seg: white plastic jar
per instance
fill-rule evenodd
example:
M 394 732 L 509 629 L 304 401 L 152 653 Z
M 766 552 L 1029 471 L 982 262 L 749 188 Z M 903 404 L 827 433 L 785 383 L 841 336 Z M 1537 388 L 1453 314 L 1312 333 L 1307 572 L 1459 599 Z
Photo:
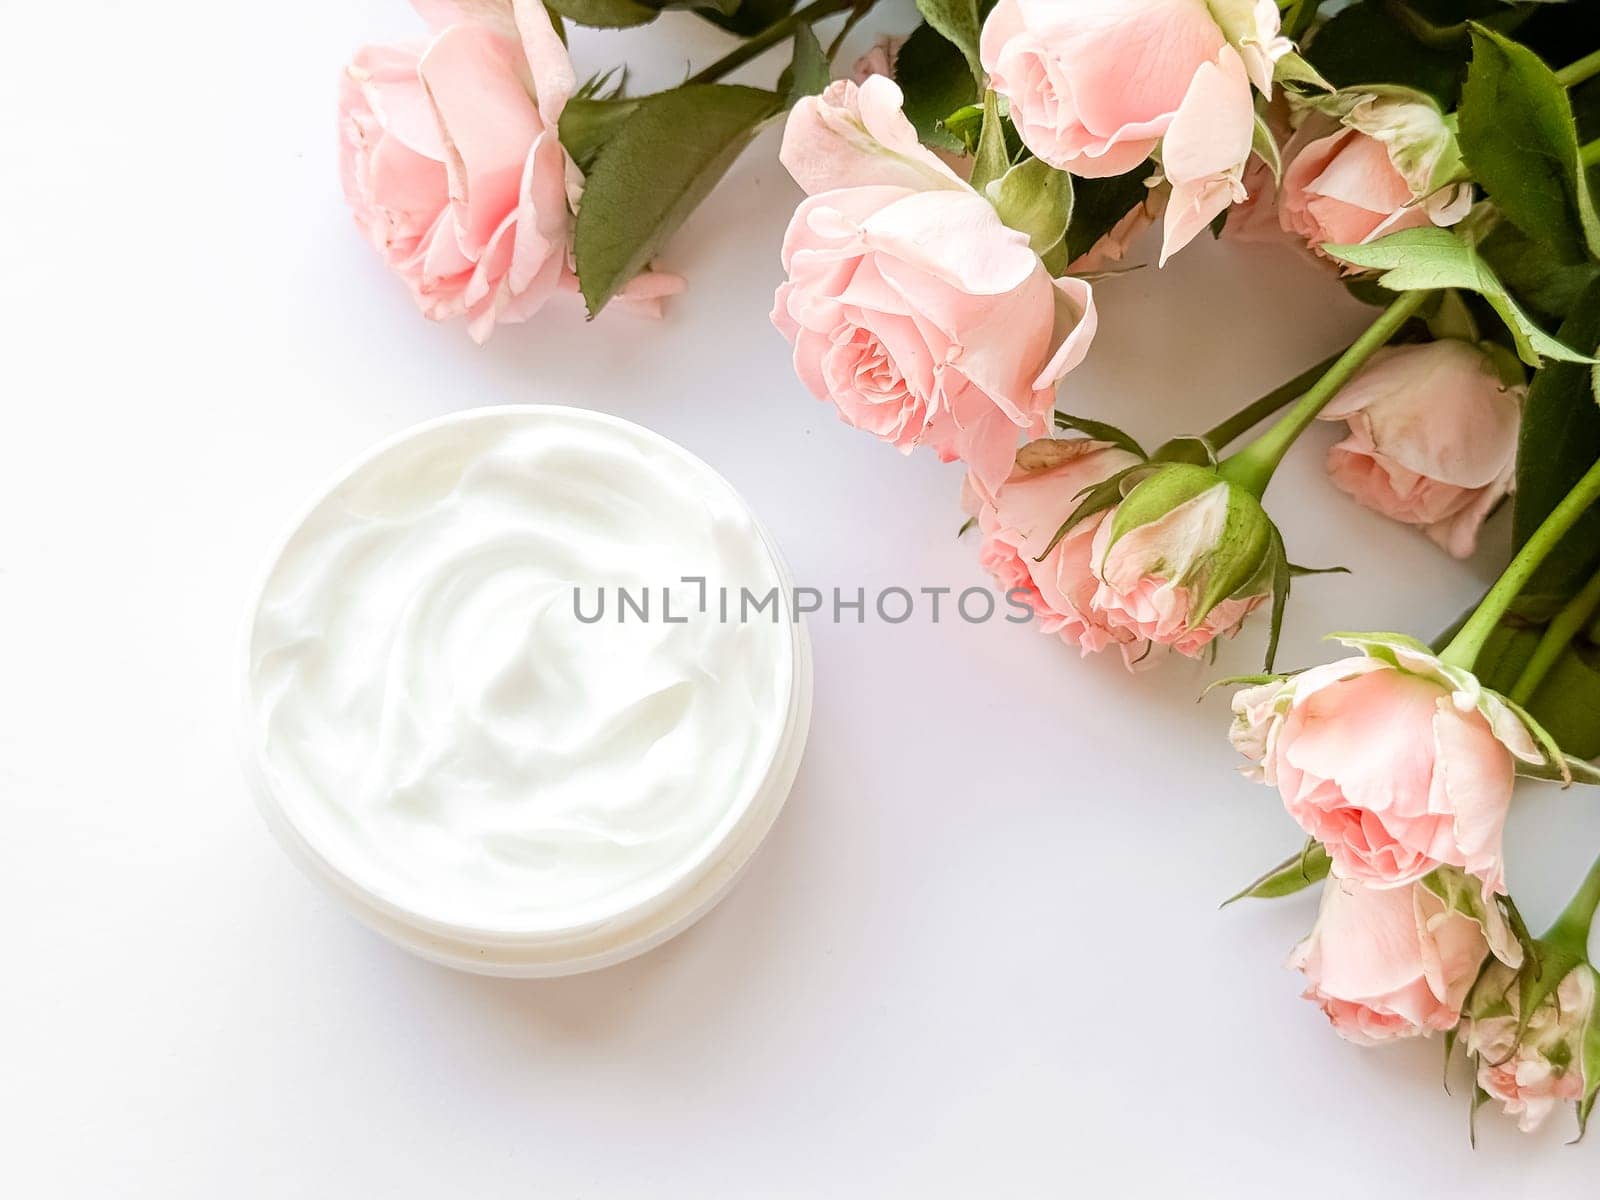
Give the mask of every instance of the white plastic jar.
M 268 824 L 296 862 L 374 929 L 428 959 L 485 974 L 545 977 L 602 967 L 640 953 L 687 927 L 726 893 L 777 817 L 797 770 L 809 726 L 812 660 L 788 571 L 760 521 L 726 481 L 678 445 L 631 422 L 575 408 L 523 406 L 472 410 L 418 425 L 379 445 L 348 469 L 308 508 L 273 557 L 252 609 L 246 644 L 242 739 L 244 765 Z

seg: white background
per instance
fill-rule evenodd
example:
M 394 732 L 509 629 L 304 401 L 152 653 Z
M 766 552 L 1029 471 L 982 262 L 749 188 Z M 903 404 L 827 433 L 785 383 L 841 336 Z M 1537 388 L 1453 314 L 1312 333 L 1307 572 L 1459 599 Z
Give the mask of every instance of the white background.
M 813 624 L 818 690 L 810 749 L 786 812 L 740 887 L 696 929 L 637 962 L 564 982 L 495 982 L 426 965 L 370 935 L 295 872 L 255 815 L 233 757 L 236 642 L 253 575 L 283 522 L 345 459 L 413 421 L 467 406 L 536 400 L 592 406 L 650 424 L 703 456 L 744 490 L 809 586 L 966 586 L 982 581 L 972 543 L 956 541 L 958 469 L 893 452 L 843 426 L 797 384 L 767 317 L 781 231 L 797 195 L 764 137 L 665 254 L 692 285 L 659 325 L 613 316 L 587 327 L 574 304 L 473 347 L 460 327 L 428 325 L 353 229 L 336 190 L 335 74 L 352 47 L 419 28 L 400 2 L 5 4 L 0 307 L 0 933 L 0 1192 L 32 1197 L 1311 1196 L 1592 1194 L 1600 1147 L 1564 1148 L 1568 1116 L 1529 1139 L 1486 1110 L 1475 1155 L 1467 1146 L 1466 1100 L 1440 1090 L 1438 1041 L 1373 1051 L 1338 1042 L 1280 964 L 1314 912 L 1312 897 L 1217 911 L 1218 899 L 1299 844 L 1274 795 L 1234 776 L 1224 698 L 1194 703 L 1208 672 L 1181 662 L 1136 679 L 1019 626 Z M 1147 439 L 1205 426 L 1337 346 L 1365 319 L 1336 286 L 1288 252 L 1199 241 L 1163 273 L 1147 270 L 1101 287 L 1102 333 L 1062 406 L 1123 421 Z M 1282 662 L 1315 662 L 1329 628 L 1395 628 L 1430 637 L 1483 587 L 1506 535 L 1467 565 L 1344 501 L 1319 475 L 1331 429 L 1316 429 L 1268 496 L 1298 562 L 1349 564 L 1355 573 L 1297 584 Z M 1583 793 L 1526 789 L 1511 823 L 1511 882 L 1532 918 L 1553 915 L 1600 841 L 1600 805 Z M 668 83 L 727 44 L 692 17 L 638 33 L 576 35 L 580 71 L 631 57 L 640 89 Z M 1248 670 L 1260 651 L 1258 627 L 1221 664 Z M 908 29 L 907 3 L 875 22 Z

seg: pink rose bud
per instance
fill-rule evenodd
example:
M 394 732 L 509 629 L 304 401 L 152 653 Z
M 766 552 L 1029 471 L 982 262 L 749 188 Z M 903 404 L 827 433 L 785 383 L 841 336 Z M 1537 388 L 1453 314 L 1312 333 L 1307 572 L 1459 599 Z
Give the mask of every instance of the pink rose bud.
M 993 491 L 969 475 L 967 490 L 968 509 L 976 518 L 983 537 L 979 560 L 1009 597 L 1017 597 L 1030 606 L 1042 633 L 1057 635 L 1086 654 L 1120 642 L 1126 656 L 1134 657 L 1143 649 L 1127 632 L 1111 629 L 1091 604 L 1098 582 L 1091 569 L 1091 549 L 1095 532 L 1107 514 L 1098 514 L 1076 525 L 1044 554 L 1055 533 L 1076 507 L 1081 492 L 1142 461 L 1136 455 L 1108 443 L 1084 439 L 1044 439 L 1029 442 L 1018 451 L 1012 473 Z
M 1173 648 L 1186 656 L 1198 656 L 1216 637 L 1236 634 L 1246 617 L 1271 595 L 1274 561 L 1278 546 L 1276 530 L 1254 496 L 1222 479 L 1210 468 L 1174 463 L 1162 465 L 1135 486 L 1095 532 L 1092 563 L 1099 583 L 1092 602 L 1107 626 L 1127 638 Z
M 795 371 L 816 397 L 835 404 L 843 420 L 907 452 L 927 444 L 946 461 L 963 459 L 987 488 L 998 488 L 1011 472 L 1019 432 L 1044 433 L 1059 381 L 1084 358 L 1097 324 L 1091 288 L 1083 279 L 1052 279 L 1024 234 L 1004 226 L 992 205 L 917 142 L 893 81 L 876 75 L 859 88 L 845 81 L 793 109 L 785 134 L 781 160 L 811 196 L 799 206 L 786 232 L 781 260 L 789 279 L 778 289 L 771 321 L 793 343 Z
M 1347 421 L 1350 432 L 1327 455 L 1329 479 L 1364 506 L 1404 523 L 1419 526 L 1435 542 L 1458 558 L 1472 554 L 1483 519 L 1512 488 L 1525 387 L 1518 379 L 1508 383 L 1496 358 L 1466 341 L 1447 339 L 1429 343 L 1387 347 L 1376 352 L 1322 412 L 1322 419 Z
M 1584 1103 L 1600 1081 L 1586 1079 L 1585 1059 L 1600 1049 L 1590 1044 L 1599 1036 L 1593 1027 L 1597 980 L 1593 967 L 1581 962 L 1565 974 L 1553 991 L 1538 1002 L 1520 1035 L 1521 1000 L 1518 976 L 1508 967 L 1492 964 L 1473 991 L 1462 1043 L 1476 1061 L 1476 1083 L 1528 1132 L 1537 1129 L 1560 1102 Z
M 1313 110 L 1285 150 L 1288 160 L 1278 198 L 1278 217 L 1283 230 L 1300 236 L 1319 255 L 1324 244 L 1361 244 L 1402 229 L 1429 225 L 1450 226 L 1464 218 L 1472 202 L 1470 183 L 1451 183 L 1462 167 L 1455 138 L 1437 105 L 1425 95 L 1402 88 L 1386 87 L 1344 92 L 1312 103 Z
M 1307 977 L 1305 998 L 1318 1004 L 1342 1038 L 1367 1045 L 1454 1028 L 1460 1020 L 1462 1006 L 1489 953 L 1513 966 L 1521 965 L 1522 952 L 1495 903 L 1484 903 L 1476 883 L 1447 867 L 1406 888 L 1376 889 L 1348 879 L 1331 878 L 1325 884 L 1317 921 L 1311 933 L 1295 948 L 1288 963 Z
M 1364 653 L 1239 691 L 1233 701 L 1232 743 L 1256 765 L 1246 773 L 1278 789 L 1289 815 L 1328 850 L 1334 875 L 1376 887 L 1404 887 L 1447 865 L 1461 868 L 1481 880 L 1485 894 L 1504 892 L 1502 833 L 1519 761 L 1547 776 L 1552 768 L 1523 719 L 1497 694 L 1482 687 L 1470 672 L 1444 664 L 1423 645 L 1397 635 L 1339 635 Z

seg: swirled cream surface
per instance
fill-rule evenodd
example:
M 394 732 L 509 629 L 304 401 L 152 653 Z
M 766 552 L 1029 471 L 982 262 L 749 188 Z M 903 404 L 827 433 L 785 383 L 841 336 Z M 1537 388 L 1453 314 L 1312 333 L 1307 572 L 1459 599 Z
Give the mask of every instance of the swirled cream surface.
M 783 592 L 778 565 L 750 511 L 719 475 L 669 441 L 621 420 L 567 408 L 489 409 L 420 427 L 379 449 L 318 502 L 288 540 L 264 584 L 249 639 L 247 727 L 272 798 L 315 854 L 384 902 L 445 925 L 507 933 L 578 928 L 649 904 L 704 866 L 762 786 L 784 731 L 796 669 L 788 613 L 720 620 L 717 589 Z M 649 597 L 649 619 L 617 606 L 617 589 Z

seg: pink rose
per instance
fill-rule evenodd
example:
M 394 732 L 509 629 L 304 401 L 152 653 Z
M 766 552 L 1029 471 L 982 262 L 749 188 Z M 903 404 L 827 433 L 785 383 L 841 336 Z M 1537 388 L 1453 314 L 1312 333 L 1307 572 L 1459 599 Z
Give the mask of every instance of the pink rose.
M 1388 347 L 1377 351 L 1322 412 L 1322 419 L 1347 421 L 1350 432 L 1327 455 L 1327 471 L 1332 481 L 1361 504 L 1403 523 L 1419 526 L 1436 543 L 1458 558 L 1474 552 L 1479 527 L 1492 509 L 1513 488 L 1524 385 L 1505 383 L 1494 358 L 1466 341 L 1448 340 Z
M 488 0 L 459 6 L 442 0 L 423 0 L 416 7 L 435 29 L 430 40 L 361 48 L 344 71 L 340 93 L 341 176 L 344 193 L 359 226 L 409 288 L 423 314 L 437 321 L 465 315 L 474 341 L 485 342 L 495 325 L 527 320 L 554 294 L 575 287 L 569 266 L 570 200 L 583 181 L 558 139 L 557 123 L 575 87 L 574 69 L 543 5 L 530 0 Z M 681 281 L 669 276 L 639 279 L 623 297 L 651 309 L 663 294 L 681 290 Z
M 1471 673 L 1445 664 L 1418 643 L 1393 635 L 1341 635 L 1340 640 L 1366 652 L 1244 690 L 1234 695 L 1233 745 L 1257 764 L 1250 774 L 1278 790 L 1290 815 L 1329 851 L 1334 875 L 1377 887 L 1403 887 L 1446 865 L 1462 868 L 1482 881 L 1484 892 L 1504 892 L 1502 835 L 1518 761 L 1542 767 L 1547 760 L 1524 723 L 1498 695 L 1482 687 Z
M 1443 871 L 1408 888 L 1379 889 L 1337 877 L 1325 883 L 1319 914 L 1312 932 L 1296 947 L 1287 964 L 1307 976 L 1305 998 L 1318 1004 L 1342 1038 L 1367 1045 L 1456 1027 L 1464 1001 L 1490 951 L 1513 966 L 1521 965 L 1521 950 L 1494 904 L 1484 904 L 1460 875 Z
M 1091 605 L 1098 582 L 1091 571 L 1090 553 L 1094 535 L 1105 514 L 1093 516 L 1075 526 L 1039 561 L 1035 561 L 1077 505 L 1080 492 L 1141 461 L 1135 455 L 1109 444 L 1087 439 L 1042 439 L 1027 443 L 1018 451 L 1011 475 L 993 491 L 974 478 L 967 480 L 968 509 L 976 518 L 983 538 L 979 554 L 981 565 L 993 575 L 1004 592 L 1025 594 L 1042 632 L 1057 635 L 1086 654 L 1118 642 L 1126 655 L 1136 657 L 1141 648 L 1133 645 L 1131 635 L 1110 629 Z
M 1270 93 L 1273 63 L 1291 48 L 1278 34 L 1278 11 L 1272 0 L 1093 0 L 1067 5 L 1045 0 L 1000 0 L 983 24 L 979 54 L 995 91 L 1006 98 L 1019 136 L 1033 153 L 1051 165 L 1084 177 L 1114 176 L 1135 168 L 1160 146 L 1164 176 L 1173 184 L 1173 203 L 1168 207 L 1163 259 L 1170 256 L 1232 201 L 1245 198 L 1240 179 L 1250 153 L 1254 122 L 1251 85 Z
M 1132 640 L 1170 647 L 1185 656 L 1196 657 L 1218 636 L 1232 636 L 1271 593 L 1271 527 L 1256 501 L 1203 468 L 1169 464 L 1130 493 L 1112 517 L 1097 528 L 1091 556 L 1098 583 L 1092 602 L 1109 628 Z M 1166 487 L 1167 499 L 1153 491 Z
M 833 402 L 844 420 L 907 452 L 925 443 L 947 461 L 960 458 L 990 487 L 998 487 L 1010 472 L 1019 430 L 1043 433 L 1059 380 L 1082 360 L 1097 326 L 1091 288 L 1082 279 L 1052 279 L 1022 234 L 1003 226 L 990 204 L 920 145 L 899 107 L 899 91 L 891 81 L 876 75 L 858 89 L 847 82 L 796 106 L 790 117 L 780 158 L 811 196 L 799 206 L 785 235 L 782 260 L 789 279 L 777 290 L 772 322 L 793 344 L 796 373 L 817 398 Z
M 1477 991 L 1487 1011 L 1468 1017 L 1463 1040 L 1467 1053 L 1475 1058 L 1477 1084 L 1511 1116 L 1515 1116 L 1523 1133 L 1536 1130 L 1560 1102 L 1580 1102 L 1588 1092 L 1584 1075 L 1584 1039 L 1596 997 L 1595 970 L 1585 962 L 1572 969 L 1536 1009 L 1519 1038 L 1520 997 L 1517 979 L 1509 969 L 1492 964 Z
M 1283 229 L 1302 238 L 1319 255 L 1325 243 L 1360 244 L 1403 229 L 1427 225 L 1448 226 L 1460 221 L 1472 204 L 1471 184 L 1451 183 L 1461 164 L 1454 137 L 1435 103 L 1420 94 L 1397 88 L 1337 94 L 1322 106 L 1337 115 L 1311 113 L 1284 151 L 1288 160 L 1278 197 L 1278 218 Z

